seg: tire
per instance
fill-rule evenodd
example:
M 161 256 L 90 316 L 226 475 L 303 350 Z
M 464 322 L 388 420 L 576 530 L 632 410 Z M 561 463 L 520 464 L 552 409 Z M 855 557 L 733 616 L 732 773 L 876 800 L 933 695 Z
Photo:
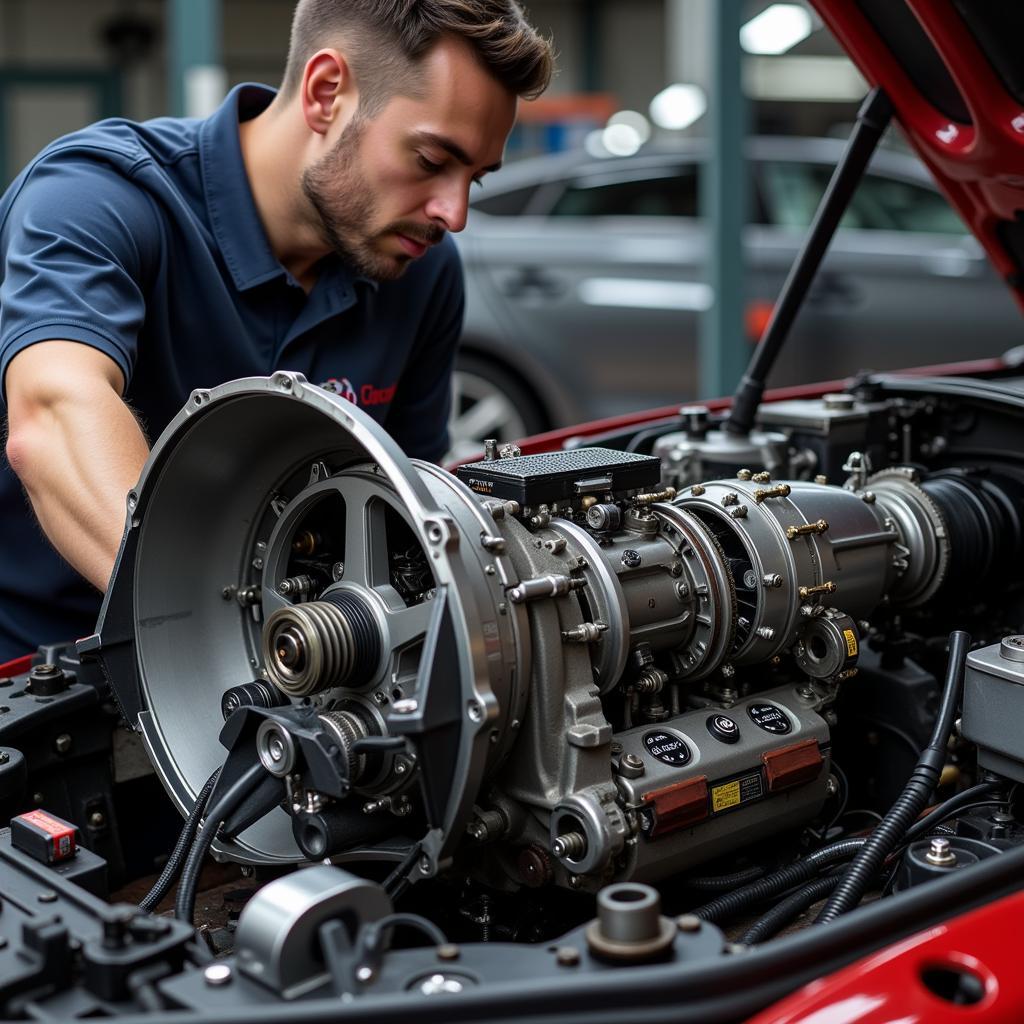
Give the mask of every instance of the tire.
M 531 395 L 523 381 L 499 363 L 473 353 L 461 353 L 457 356 L 453 378 L 453 400 L 449 428 L 450 440 L 445 462 L 462 461 L 482 454 L 485 439 L 494 438 L 501 442 L 513 441 L 549 429 L 549 421 L 538 401 Z

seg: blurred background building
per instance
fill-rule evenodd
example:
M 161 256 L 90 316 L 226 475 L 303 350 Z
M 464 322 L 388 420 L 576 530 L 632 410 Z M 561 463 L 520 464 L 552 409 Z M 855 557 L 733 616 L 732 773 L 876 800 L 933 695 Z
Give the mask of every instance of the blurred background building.
M 285 60 L 292 0 L 0 0 L 0 184 L 5 184 L 48 140 L 100 117 L 118 115 L 141 119 L 168 113 L 205 114 L 235 83 L 252 80 L 276 84 Z M 709 74 L 708 20 L 713 0 L 533 0 L 528 5 L 533 21 L 557 41 L 560 72 L 547 96 L 525 108 L 509 152 L 509 158 L 571 148 L 622 109 L 650 117 L 652 100 L 672 85 L 688 87 L 661 99 L 670 123 L 680 124 L 700 109 Z M 771 4 L 762 0 L 727 0 L 741 4 L 747 29 L 743 71 L 753 132 L 777 134 L 827 135 L 852 118 L 865 84 L 811 11 L 802 4 Z M 633 139 L 628 126 L 611 133 L 612 145 L 628 149 Z M 678 131 L 701 133 L 700 116 Z M 684 108 L 671 110 L 672 95 Z

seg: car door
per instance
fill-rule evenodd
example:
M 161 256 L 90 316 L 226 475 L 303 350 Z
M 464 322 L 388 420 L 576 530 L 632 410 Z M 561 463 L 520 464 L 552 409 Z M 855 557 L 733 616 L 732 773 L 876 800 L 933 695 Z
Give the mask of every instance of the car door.
M 852 199 L 771 378 L 771 384 L 840 378 L 864 369 L 888 369 L 994 355 L 1020 342 L 1020 317 L 1011 296 L 945 199 L 927 182 L 873 170 L 864 177 Z M 753 229 L 749 260 L 751 297 L 771 301 L 781 288 L 832 171 L 831 166 L 802 160 L 763 161 L 758 168 L 764 208 L 771 224 Z
M 489 305 L 511 349 L 523 349 L 545 362 L 570 383 L 586 415 L 609 415 L 693 397 L 696 385 L 695 351 L 699 316 L 710 304 L 710 291 L 704 281 L 705 238 L 697 221 L 697 165 L 676 160 L 655 166 L 598 169 L 574 175 L 549 191 L 545 209 L 517 217 L 483 217 L 474 224 L 472 241 L 477 280 L 485 277 Z

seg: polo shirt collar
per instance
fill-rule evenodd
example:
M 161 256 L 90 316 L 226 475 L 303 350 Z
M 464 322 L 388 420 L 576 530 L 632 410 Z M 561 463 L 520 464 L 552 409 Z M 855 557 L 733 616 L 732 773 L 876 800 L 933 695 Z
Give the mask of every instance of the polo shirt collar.
M 287 274 L 271 247 L 254 201 L 242 155 L 238 123 L 256 116 L 269 106 L 276 94 L 275 90 L 259 84 L 246 83 L 233 88 L 219 108 L 200 126 L 199 147 L 205 197 L 212 230 L 237 289 L 245 290 Z M 376 291 L 379 283 L 367 277 L 354 275 L 348 267 L 335 257 L 327 256 L 321 265 L 321 276 L 329 281 L 328 290 L 337 301 L 350 302 L 354 296 L 353 282 L 361 282 Z
M 286 273 L 272 250 L 254 201 L 243 161 L 239 133 L 239 123 L 257 115 L 270 104 L 275 94 L 273 90 L 260 85 L 244 84 L 233 88 L 222 104 L 200 127 L 199 146 L 205 196 L 211 227 L 236 287 L 243 291 Z

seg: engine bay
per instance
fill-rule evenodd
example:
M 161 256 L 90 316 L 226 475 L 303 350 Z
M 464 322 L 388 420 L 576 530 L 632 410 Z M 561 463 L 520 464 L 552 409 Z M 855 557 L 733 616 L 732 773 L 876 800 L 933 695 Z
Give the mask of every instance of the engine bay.
M 1014 797 L 1024 769 L 1018 722 L 1024 669 L 1020 572 L 1024 462 L 1016 449 L 1024 392 L 1009 368 L 986 379 L 865 375 L 840 393 L 762 404 L 754 428 L 742 436 L 705 408 L 535 455 L 489 444 L 485 459 L 450 472 L 406 458 L 381 429 L 350 404 L 286 372 L 197 392 L 156 444 L 129 505 L 122 550 L 94 637 L 39 652 L 24 673 L 2 681 L 0 792 L 12 828 L 0 837 L 0 876 L 18 911 L 1 919 L 0 990 L 6 1016 L 42 1019 L 183 1011 L 253 1021 L 288 1002 L 294 1015 L 408 1012 L 409 996 L 472 995 L 492 1018 L 505 992 L 509 1016 L 558 989 L 586 1016 L 661 969 L 703 1019 L 736 1019 L 767 1004 L 764 989 L 725 982 L 714 1006 L 695 997 L 707 979 L 797 955 L 807 971 L 844 961 L 1004 889 L 1019 869 L 1021 829 Z M 203 925 L 199 870 L 212 850 L 236 907 L 222 926 Z M 110 904 L 103 898 L 161 865 L 164 873 L 144 899 Z M 798 986 L 798 969 L 774 977 L 776 995 Z M 154 913 L 177 880 L 173 919 Z M 188 821 L 182 827 L 153 780 Z

